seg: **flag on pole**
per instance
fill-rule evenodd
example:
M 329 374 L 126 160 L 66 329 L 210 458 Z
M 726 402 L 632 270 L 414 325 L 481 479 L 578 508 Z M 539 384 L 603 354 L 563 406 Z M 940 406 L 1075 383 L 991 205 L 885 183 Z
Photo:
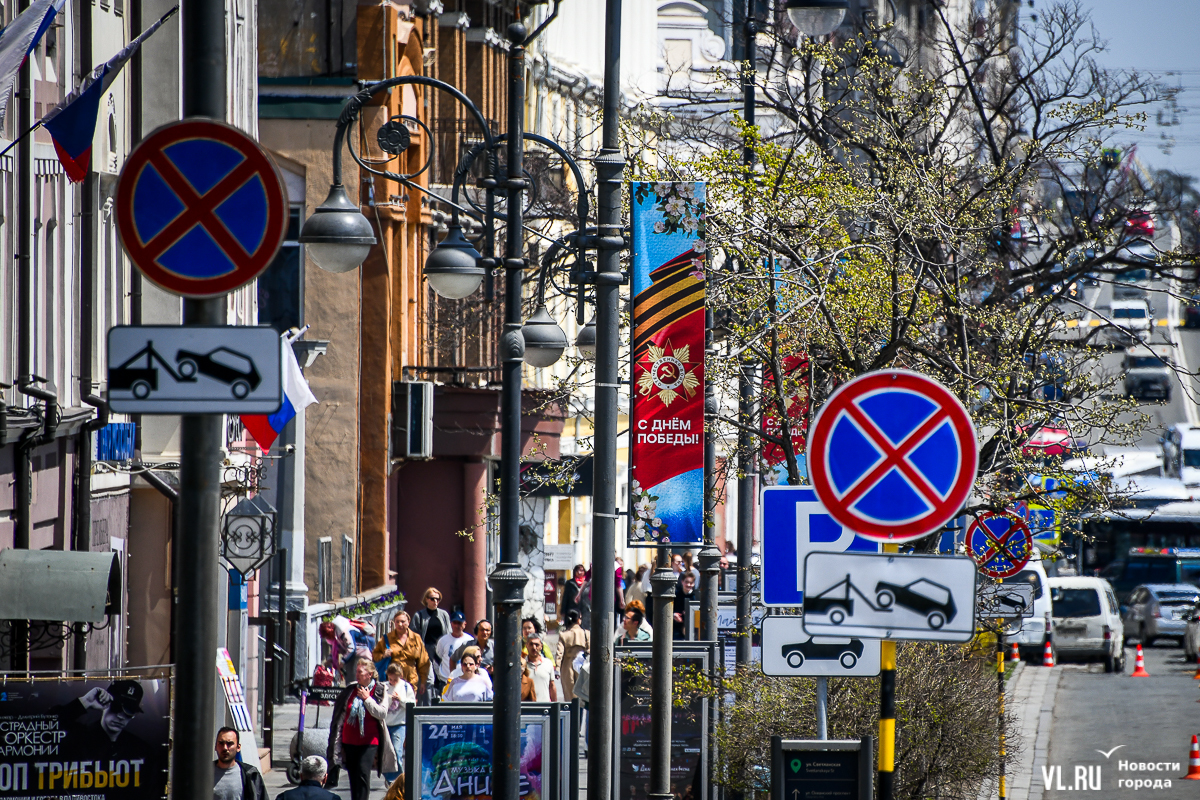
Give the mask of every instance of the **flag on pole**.
M 0 32 L 0 125 L 6 116 L 8 99 L 19 69 L 50 27 L 56 16 L 63 8 L 65 0 L 36 0 Z
M 318 402 L 304 378 L 289 339 L 281 336 L 284 402 L 278 411 L 270 415 L 253 415 L 243 414 L 240 418 L 244 426 L 264 452 L 269 452 L 270 447 L 288 422 L 307 406 Z
M 177 5 L 110 59 L 97 67 L 86 77 L 78 89 L 72 92 L 56 107 L 44 116 L 39 123 L 51 134 L 59 160 L 72 183 L 82 181 L 88 172 L 100 101 L 103 94 L 114 81 L 124 65 L 136 52 L 143 42 L 162 26 L 177 10 Z

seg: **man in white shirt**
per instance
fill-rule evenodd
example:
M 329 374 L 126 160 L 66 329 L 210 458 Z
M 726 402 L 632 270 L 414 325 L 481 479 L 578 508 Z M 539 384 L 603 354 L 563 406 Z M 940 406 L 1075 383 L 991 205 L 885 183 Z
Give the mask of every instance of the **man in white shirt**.
M 554 684 L 555 670 L 553 662 L 544 656 L 542 649 L 542 642 L 539 636 L 535 634 L 527 639 L 528 661 L 528 672 L 534 684 L 535 698 L 537 702 L 553 702 L 557 700 L 557 696 Z
M 452 668 L 450 663 L 452 654 L 462 645 L 473 640 L 472 636 L 464 632 L 465 618 L 462 612 L 455 611 L 450 617 L 451 627 L 451 632 L 440 638 L 436 647 L 436 668 L 438 676 L 444 681 L 448 681 Z

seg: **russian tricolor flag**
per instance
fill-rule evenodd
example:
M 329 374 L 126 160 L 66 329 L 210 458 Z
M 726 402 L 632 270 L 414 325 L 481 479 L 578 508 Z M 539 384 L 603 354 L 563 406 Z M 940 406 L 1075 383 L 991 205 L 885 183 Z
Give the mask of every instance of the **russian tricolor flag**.
M 269 452 L 270 447 L 282 431 L 285 425 L 307 406 L 318 402 L 304 378 L 289 339 L 281 336 L 284 399 L 282 405 L 278 411 L 270 415 L 241 415 L 242 424 L 255 440 L 264 453 Z
M 4 120 L 9 95 L 19 70 L 63 8 L 65 0 L 35 0 L 26 10 L 22 12 L 6 27 L 0 31 L 0 124 Z
M 177 5 L 109 60 L 95 68 L 78 89 L 69 94 L 59 105 L 44 116 L 40 123 L 51 135 L 60 161 L 71 182 L 81 182 L 89 172 L 91 152 L 101 97 L 115 80 L 123 66 L 136 52 L 143 42 L 163 25 L 178 10 Z

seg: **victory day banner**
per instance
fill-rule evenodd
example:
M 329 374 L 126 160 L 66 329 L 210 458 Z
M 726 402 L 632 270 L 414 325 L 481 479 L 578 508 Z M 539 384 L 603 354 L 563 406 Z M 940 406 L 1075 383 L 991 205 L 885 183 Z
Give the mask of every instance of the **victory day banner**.
M 703 471 L 704 433 L 705 241 L 705 184 L 697 182 L 657 183 L 632 183 L 632 251 L 633 295 L 631 447 L 630 546 L 650 546 L 663 543 L 689 545 L 703 542 L 704 475 Z
M 169 760 L 169 688 L 166 680 L 117 679 L 113 680 L 6 682 L 0 689 L 0 798 L 72 798 L 76 800 L 156 800 L 166 795 Z

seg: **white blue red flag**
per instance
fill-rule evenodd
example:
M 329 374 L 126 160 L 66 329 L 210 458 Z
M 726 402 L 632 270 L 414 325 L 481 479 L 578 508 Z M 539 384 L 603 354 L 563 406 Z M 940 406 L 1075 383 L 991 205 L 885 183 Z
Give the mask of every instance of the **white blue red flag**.
M 307 406 L 318 402 L 304 378 L 289 339 L 285 336 L 281 338 L 284 399 L 280 409 L 271 415 L 241 415 L 242 424 L 251 435 L 265 454 L 288 423 Z
M 2 124 L 6 113 L 8 99 L 19 69 L 51 26 L 55 18 L 63 9 L 66 0 L 35 0 L 26 10 L 22 12 L 6 27 L 0 31 L 0 124 Z
M 110 59 L 93 70 L 77 89 L 68 95 L 61 103 L 42 118 L 41 124 L 51 135 L 59 159 L 71 182 L 81 182 L 88 173 L 100 102 L 104 93 L 115 80 L 123 66 L 136 52 L 143 42 L 163 25 L 178 10 L 176 6 Z

